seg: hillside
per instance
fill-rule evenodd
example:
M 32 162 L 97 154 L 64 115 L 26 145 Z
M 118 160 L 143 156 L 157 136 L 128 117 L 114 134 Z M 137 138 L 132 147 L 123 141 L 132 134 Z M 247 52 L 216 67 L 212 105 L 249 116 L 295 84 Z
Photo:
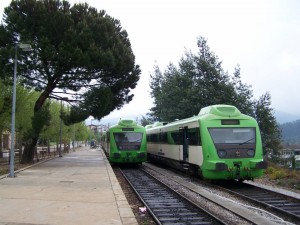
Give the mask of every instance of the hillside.
M 300 115 L 298 114 L 294 114 L 281 111 L 277 110 L 274 111 L 274 116 L 275 116 L 278 123 L 281 124 L 282 124 L 295 121 L 299 119 L 300 119 Z
M 282 138 L 284 143 L 289 144 L 300 144 L 300 119 L 297 120 L 292 122 L 285 123 L 280 125 L 280 127 L 282 131 Z

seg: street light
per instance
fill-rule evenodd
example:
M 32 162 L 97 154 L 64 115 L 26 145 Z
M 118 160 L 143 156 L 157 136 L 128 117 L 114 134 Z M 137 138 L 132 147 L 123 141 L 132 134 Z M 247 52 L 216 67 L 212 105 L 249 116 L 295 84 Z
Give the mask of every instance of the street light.
M 74 131 L 73 136 L 73 152 L 75 152 L 75 136 L 76 138 L 75 133 L 75 123 L 73 126 Z
M 89 140 L 90 138 L 89 143 L 91 149 L 92 145 L 91 147 L 92 140 L 92 129 L 93 123 L 92 125 L 93 120 L 94 120 L 96 119 L 91 119 L 90 132 L 90 136 Z
M 62 101 L 64 100 L 68 100 L 68 99 L 67 97 L 63 97 L 62 99 L 61 97 L 61 103 L 60 118 L 60 142 L 59 153 L 59 157 L 62 157 L 62 153 L 61 149 L 62 143 Z
M 17 56 L 18 48 L 19 48 L 24 51 L 31 51 L 31 45 L 29 44 L 16 44 L 15 47 L 15 52 L 14 67 L 13 86 L 13 97 L 12 108 L 11 127 L 11 140 L 10 159 L 10 164 L 9 177 L 15 177 L 14 170 L 14 155 L 15 151 L 14 147 L 15 129 L 15 119 L 16 101 L 16 92 L 17 66 Z

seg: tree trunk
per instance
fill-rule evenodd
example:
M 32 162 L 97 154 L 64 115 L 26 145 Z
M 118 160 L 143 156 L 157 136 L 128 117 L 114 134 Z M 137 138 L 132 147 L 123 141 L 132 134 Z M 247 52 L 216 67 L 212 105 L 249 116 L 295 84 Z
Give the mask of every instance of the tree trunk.
M 22 156 L 21 163 L 33 163 L 34 155 L 35 151 L 35 147 L 37 143 L 38 139 L 38 137 L 34 137 L 36 138 L 32 138 L 28 143 L 27 142 L 24 148 L 24 150 Z
M 47 122 L 46 113 L 47 115 L 47 111 L 43 110 L 42 108 L 46 100 L 49 96 L 49 92 L 45 91 L 44 91 L 37 100 L 35 104 L 34 111 L 34 115 L 32 119 L 32 134 L 31 138 L 27 143 L 24 148 L 24 151 L 22 155 L 21 163 L 32 163 L 34 159 L 34 157 L 36 145 L 38 141 L 39 136 L 42 129 Z M 44 119 L 42 116 L 46 116 Z

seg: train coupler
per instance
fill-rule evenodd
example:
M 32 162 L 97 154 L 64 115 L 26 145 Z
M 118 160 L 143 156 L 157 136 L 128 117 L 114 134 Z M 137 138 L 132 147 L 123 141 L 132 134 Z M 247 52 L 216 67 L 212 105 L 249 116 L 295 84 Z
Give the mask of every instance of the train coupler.
M 240 163 L 234 163 L 234 165 L 236 168 L 235 174 L 238 179 L 241 178 L 241 170 L 240 172 L 241 167 Z

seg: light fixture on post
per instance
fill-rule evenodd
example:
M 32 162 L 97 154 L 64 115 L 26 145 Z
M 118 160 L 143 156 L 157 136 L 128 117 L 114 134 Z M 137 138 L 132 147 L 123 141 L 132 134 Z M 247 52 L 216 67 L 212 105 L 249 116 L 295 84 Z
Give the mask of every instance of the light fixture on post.
M 76 138 L 75 133 L 75 123 L 73 126 L 73 132 L 74 130 L 73 137 L 73 143 L 72 141 L 73 147 L 72 145 L 73 149 L 73 152 L 75 152 L 75 136 Z
M 16 44 L 15 47 L 15 52 L 14 67 L 13 86 L 13 94 L 12 107 L 11 126 L 11 141 L 10 156 L 10 160 L 9 177 L 15 177 L 14 170 L 14 157 L 15 151 L 14 147 L 15 143 L 14 141 L 15 137 L 15 121 L 16 101 L 16 93 L 17 73 L 17 58 L 18 48 L 19 48 L 24 51 L 31 51 L 31 45 L 29 44 L 24 44 L 20 43 L 22 44 Z
M 59 100 L 61 100 L 61 104 L 60 117 L 60 142 L 59 153 L 59 157 L 62 157 L 62 152 L 61 148 L 62 144 L 62 101 L 64 100 L 68 100 L 68 98 L 66 97 L 64 97 Z
M 89 140 L 90 138 L 89 143 L 91 149 L 92 147 L 92 130 L 93 122 L 92 124 L 93 120 L 94 120 L 96 119 L 91 119 L 90 132 L 90 136 Z

